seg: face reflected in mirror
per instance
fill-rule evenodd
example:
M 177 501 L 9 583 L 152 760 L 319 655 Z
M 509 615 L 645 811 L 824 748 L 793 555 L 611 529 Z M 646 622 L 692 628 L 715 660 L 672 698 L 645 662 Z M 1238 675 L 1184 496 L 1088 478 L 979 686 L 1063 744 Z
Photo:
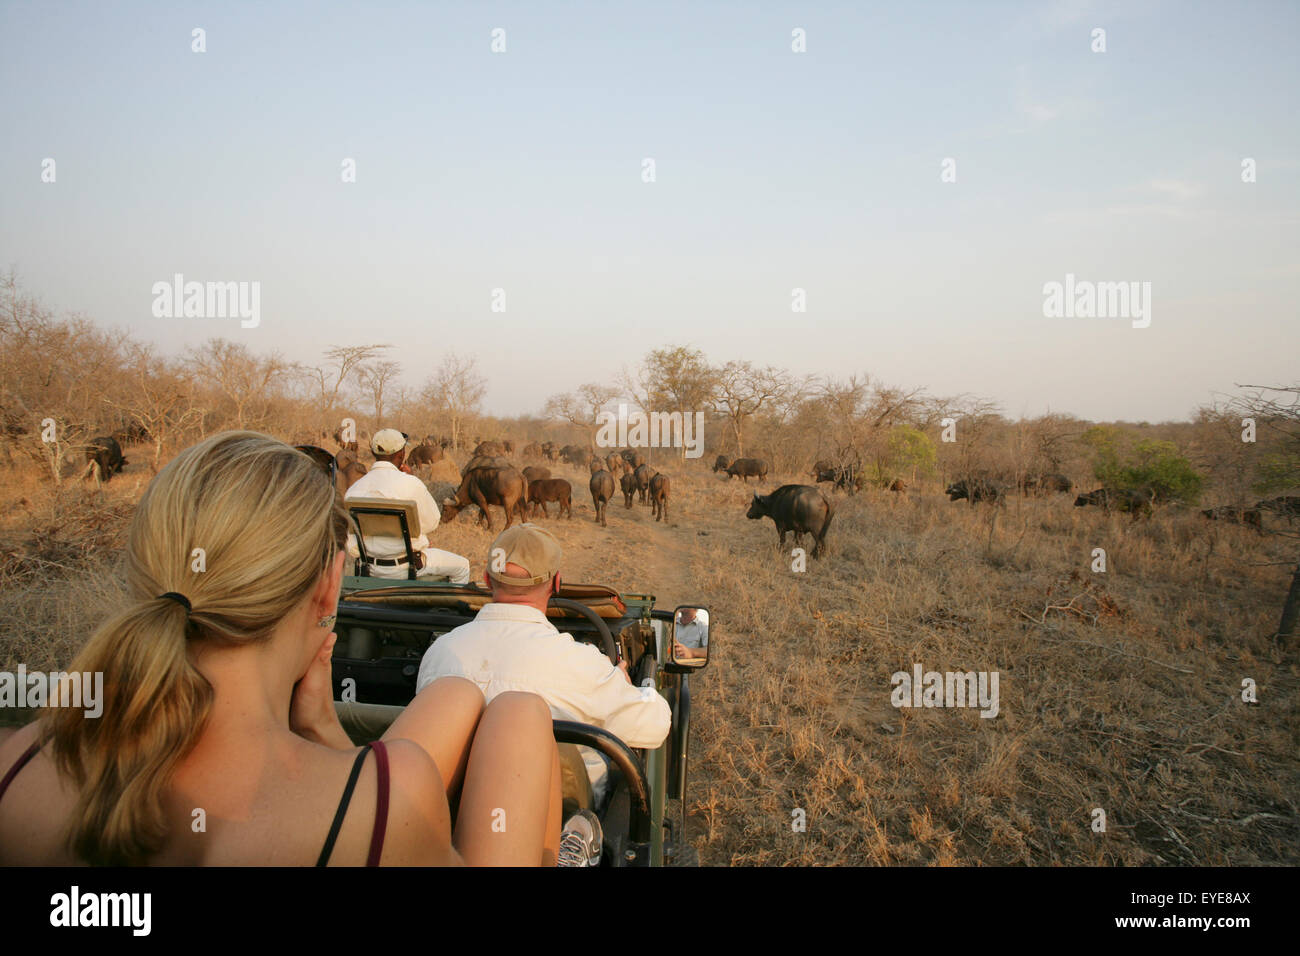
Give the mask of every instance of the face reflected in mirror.
M 708 648 L 709 614 L 707 609 L 695 607 L 681 607 L 676 610 L 674 617 L 674 635 L 672 659 L 673 663 L 691 667 L 702 667 L 708 662 Z

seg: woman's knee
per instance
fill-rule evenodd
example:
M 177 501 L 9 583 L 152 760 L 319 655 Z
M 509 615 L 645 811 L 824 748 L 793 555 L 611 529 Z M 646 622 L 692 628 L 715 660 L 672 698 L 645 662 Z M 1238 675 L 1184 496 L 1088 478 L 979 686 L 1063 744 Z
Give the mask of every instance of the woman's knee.
M 437 695 L 441 700 L 480 714 L 485 708 L 485 696 L 476 683 L 465 678 L 448 676 L 439 678 L 427 687 L 426 691 Z
M 487 712 L 500 719 L 506 719 L 516 723 L 544 727 L 549 734 L 552 724 L 552 718 L 548 705 L 541 697 L 533 693 L 516 691 L 503 693 L 495 697 L 488 706 Z

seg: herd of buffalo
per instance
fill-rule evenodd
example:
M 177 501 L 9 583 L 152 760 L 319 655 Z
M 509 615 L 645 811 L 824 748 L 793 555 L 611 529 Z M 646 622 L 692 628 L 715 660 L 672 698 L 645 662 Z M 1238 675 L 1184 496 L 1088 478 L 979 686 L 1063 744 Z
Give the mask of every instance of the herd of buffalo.
M 441 503 L 443 520 L 452 521 L 468 504 L 478 505 L 481 522 L 492 528 L 489 506 L 502 507 L 508 527 L 516 517 L 523 521 L 538 514 L 549 518 L 548 504 L 556 504 L 556 516 L 572 517 L 572 486 L 568 480 L 552 476 L 546 464 L 532 464 L 519 469 L 509 459 L 518 446 L 511 440 L 477 441 L 470 459 L 461 470 L 457 491 Z M 581 446 L 528 442 L 518 449 L 522 457 L 537 462 L 563 462 L 590 471 L 588 486 L 599 525 L 607 527 L 607 509 L 617 490 L 622 492 L 625 509 L 637 502 L 650 505 L 656 521 L 667 521 L 672 484 L 670 476 L 656 471 L 636 449 L 625 449 L 602 457 Z M 830 498 L 814 485 L 787 484 L 766 495 L 754 494 L 746 515 L 749 519 L 773 518 L 782 548 L 789 532 L 798 544 L 806 532 L 814 538 L 813 558 L 825 553 L 827 531 L 836 509 Z M 1070 494 L 1074 484 L 1061 473 L 1026 474 L 1014 480 L 982 474 L 956 480 L 944 490 L 949 500 L 1001 504 L 1014 489 L 1025 495 Z M 336 432 L 337 454 L 313 445 L 296 445 L 330 475 L 341 495 L 366 472 L 356 441 L 344 442 Z M 1163 497 L 1149 486 L 1137 489 L 1101 488 L 1076 496 L 1075 507 L 1092 506 L 1137 517 L 1148 516 Z M 1238 523 L 1262 532 L 1262 513 L 1271 512 L 1290 520 L 1300 516 L 1300 496 L 1284 496 L 1255 503 L 1251 508 L 1219 507 L 1202 510 L 1203 518 Z M 140 437 L 124 433 L 93 438 L 86 446 L 86 474 L 106 483 L 127 464 L 119 439 L 139 442 Z M 865 486 L 864 470 L 857 464 L 818 460 L 810 470 L 815 483 L 828 483 L 851 494 Z M 427 435 L 421 442 L 408 444 L 405 466 L 412 471 L 443 461 L 453 442 Z M 768 461 L 757 458 L 730 459 L 719 454 L 712 472 L 763 482 L 771 470 Z M 878 483 L 896 494 L 907 490 L 906 481 L 896 478 Z

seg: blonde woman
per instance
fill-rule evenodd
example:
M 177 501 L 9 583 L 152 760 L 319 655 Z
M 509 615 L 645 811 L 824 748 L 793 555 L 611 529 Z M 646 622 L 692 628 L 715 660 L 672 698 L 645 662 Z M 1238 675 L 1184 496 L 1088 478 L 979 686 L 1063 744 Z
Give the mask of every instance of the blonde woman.
M 307 456 L 273 439 L 253 432 L 226 432 L 184 451 L 153 479 L 132 520 L 126 557 L 127 607 L 101 625 L 69 669 L 104 674 L 103 713 L 93 719 L 77 708 L 47 708 L 44 717 L 0 742 L 0 864 L 313 865 L 554 864 L 560 836 L 559 766 L 547 705 L 531 694 L 505 694 L 488 706 L 474 683 L 450 678 L 421 691 L 381 741 L 360 750 L 346 737 L 333 709 L 330 679 L 331 632 L 345 561 L 347 522 L 333 486 Z M 448 797 L 458 794 L 460 807 L 453 827 Z

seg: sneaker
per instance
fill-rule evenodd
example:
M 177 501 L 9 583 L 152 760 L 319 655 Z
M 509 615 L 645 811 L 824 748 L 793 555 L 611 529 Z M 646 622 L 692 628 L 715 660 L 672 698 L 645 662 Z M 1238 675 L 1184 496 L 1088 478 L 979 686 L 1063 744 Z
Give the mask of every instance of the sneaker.
M 603 834 L 599 819 L 589 810 L 579 810 L 568 819 L 562 831 L 557 860 L 557 867 L 593 867 L 599 865 L 602 850 Z

